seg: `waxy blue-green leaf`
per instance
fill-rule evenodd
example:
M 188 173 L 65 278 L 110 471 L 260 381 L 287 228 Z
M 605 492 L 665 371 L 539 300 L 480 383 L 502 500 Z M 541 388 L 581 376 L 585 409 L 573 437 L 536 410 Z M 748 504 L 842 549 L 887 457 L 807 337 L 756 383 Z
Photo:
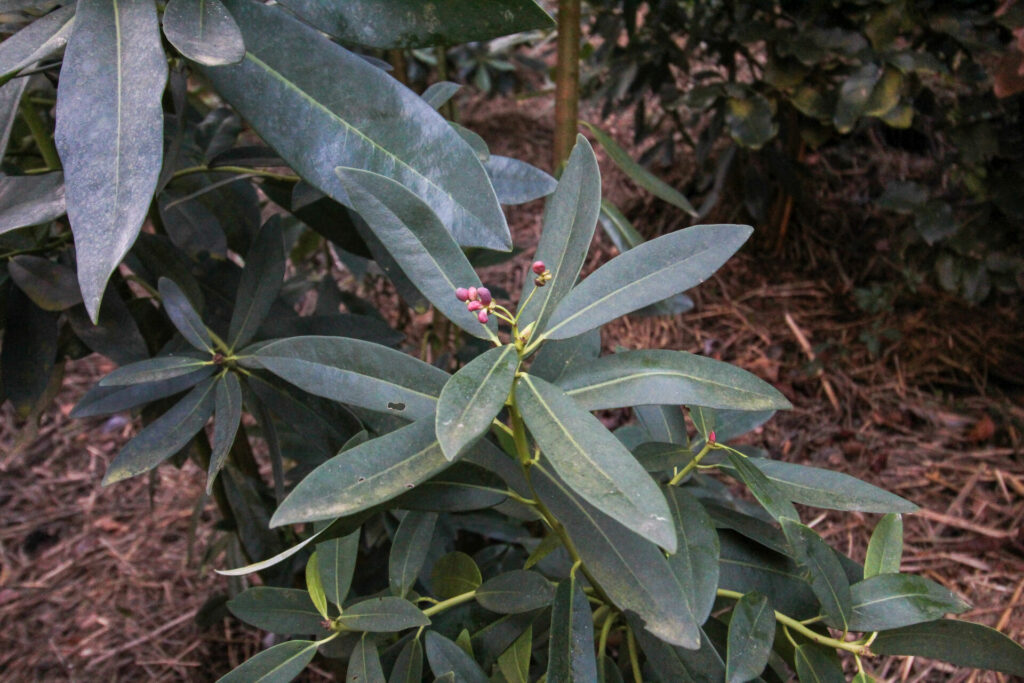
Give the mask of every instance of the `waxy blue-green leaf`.
M 34 64 L 57 52 L 66 44 L 72 29 L 75 11 L 74 4 L 56 9 L 48 14 L 37 19 L 0 43 L 0 81 L 16 73 L 27 66 Z
M 27 78 L 19 78 L 13 82 L 3 83 L 0 78 L 0 150 L 6 152 L 10 137 L 19 114 L 23 96 L 31 79 Z
M 238 63 L 243 58 L 246 51 L 241 32 L 227 8 L 218 0 L 169 0 L 163 14 L 163 31 L 169 42 L 188 59 L 207 66 L 215 66 Z
M 319 560 L 319 570 L 326 597 L 335 604 L 341 607 L 350 589 L 359 550 L 360 530 L 357 530 L 345 536 L 324 541 L 317 544 L 317 553 Z
M 757 410 L 766 409 L 787 409 L 792 406 L 778 390 L 749 372 L 727 363 L 681 351 L 661 350 L 639 350 L 623 352 L 602 357 L 595 362 L 579 365 L 565 372 L 558 385 L 584 409 L 593 410 L 648 404 L 680 404 L 707 405 L 711 407 Z
M 151 383 L 119 387 L 94 386 L 76 405 L 70 415 L 76 419 L 106 415 L 129 409 L 180 393 L 212 375 L 217 368 L 212 364 L 192 373 L 164 381 Z
M 599 128 L 585 121 L 579 122 L 590 131 L 620 169 L 635 183 L 652 194 L 677 207 L 694 217 L 699 215 L 687 198 L 666 183 L 638 164 L 614 139 Z
M 516 159 L 492 154 L 484 164 L 499 201 L 502 205 L 518 205 L 550 195 L 557 188 L 557 181 L 547 173 L 532 165 Z
M 957 666 L 998 671 L 1024 678 L 1024 649 L 1018 643 L 996 630 L 982 625 L 959 620 L 943 619 L 881 632 L 870 647 L 874 653 L 884 655 L 917 656 L 949 662 Z
M 645 242 L 644 238 L 638 233 L 632 224 L 615 205 L 606 199 L 602 199 L 599 221 L 603 229 L 620 253 L 625 252 Z
M 474 560 L 468 555 L 458 551 L 454 551 L 443 556 L 436 561 L 431 571 L 431 587 L 435 595 L 442 599 L 447 599 L 475 591 L 482 583 L 482 576 L 479 568 Z
M 671 405 L 644 404 L 634 406 L 634 412 L 641 427 L 645 430 L 651 441 L 684 446 L 688 446 L 689 442 L 684 415 L 679 406 Z
M 629 624 L 633 629 L 638 643 L 643 651 L 651 668 L 656 672 L 661 683 L 721 683 L 725 678 L 725 663 L 703 629 L 698 629 L 699 643 L 691 649 L 671 645 L 653 636 L 644 630 L 637 627 L 637 620 L 629 618 Z M 622 681 L 621 675 L 617 680 Z
M 480 135 L 469 129 L 453 121 L 449 121 L 449 125 L 469 144 L 480 161 L 485 164 L 490 157 L 490 153 L 487 143 Z
M 794 660 L 797 677 L 801 683 L 845 683 L 846 679 L 839 661 L 834 650 L 815 644 L 802 644 L 795 649 Z
M 308 634 L 327 635 L 327 629 L 322 625 L 323 619 L 306 590 L 263 586 L 255 586 L 247 589 L 228 602 L 227 606 L 233 615 L 252 626 L 279 634 Z
M 523 570 L 513 570 L 486 580 L 476 591 L 475 596 L 478 603 L 486 609 L 503 614 L 512 614 L 526 612 L 549 605 L 553 599 L 554 588 L 550 582 L 539 573 Z
M 691 416 L 697 428 L 700 438 L 694 440 L 693 447 L 697 449 L 702 448 L 705 442 L 705 437 L 708 431 L 712 430 L 716 431 L 716 440 L 720 443 L 726 443 L 753 430 L 766 422 L 774 415 L 774 410 L 757 411 L 716 409 L 704 406 L 691 406 Z
M 527 303 L 519 310 L 520 326 L 534 323 L 534 337 L 544 329 L 558 304 L 575 285 L 593 238 L 601 202 L 601 180 L 596 158 L 588 140 L 579 135 L 553 194 L 546 203 L 540 240 L 534 258 L 543 262 L 554 278 L 538 289 L 530 277 L 524 284 L 521 300 Z
M 456 287 L 480 286 L 480 280 L 462 250 L 437 216 L 425 202 L 408 189 L 383 175 L 351 168 L 340 169 L 336 171 L 348 195 L 350 204 L 360 215 L 409 280 L 439 311 L 471 335 L 484 339 L 493 338 L 490 330 L 496 329 L 496 321 L 487 326 L 481 324 L 474 313 L 467 310 L 466 304 L 455 298 Z
M 591 414 L 577 406 L 575 402 L 555 386 L 541 379 L 524 374 L 516 381 L 515 400 L 530 432 L 561 478 L 586 500 L 634 532 L 672 552 L 676 551 L 676 534 L 664 496 L 654 481 L 626 448 Z
M 356 513 L 392 499 L 446 468 L 451 464 L 444 456 L 437 441 L 431 416 L 343 452 L 317 468 L 298 484 L 278 508 L 271 520 L 271 527 L 327 519 Z
M 750 459 L 729 450 L 727 455 L 730 463 L 739 479 L 743 482 L 758 501 L 772 517 L 778 521 L 785 519 L 799 521 L 799 516 L 796 510 L 786 496 L 756 467 L 750 463 Z
M 721 549 L 719 576 L 719 588 L 745 593 L 755 591 L 772 597 L 773 606 L 781 612 L 799 619 L 817 616 L 820 610 L 817 600 L 804 578 L 804 573 L 789 557 L 773 552 L 767 552 L 764 547 L 727 530 L 722 530 L 719 534 Z
M 334 0 L 327 2 L 312 0 L 285 0 L 283 4 L 312 25 L 346 43 L 381 49 L 422 47 L 439 45 L 448 46 L 477 41 L 483 41 L 529 30 L 551 28 L 554 24 L 545 11 L 532 0 L 447 0 L 443 2 L 425 3 L 418 0 Z
M 307 392 L 333 400 L 411 419 L 429 417 L 432 429 L 437 398 L 449 377 L 447 373 L 404 353 L 381 345 L 349 338 L 309 336 L 285 339 L 262 345 L 241 363 L 249 367 L 262 367 Z
M 23 227 L 47 223 L 63 215 L 66 211 L 64 177 L 62 171 L 28 176 L 0 176 L 0 234 Z
M 852 617 L 853 605 L 849 581 L 835 553 L 815 531 L 804 525 L 789 519 L 781 519 L 782 528 L 793 550 L 793 556 L 799 566 L 807 572 L 807 580 L 819 602 L 828 624 L 845 631 L 849 629 Z
M 242 395 L 240 382 L 235 372 L 227 372 L 218 380 L 215 391 L 215 419 L 206 487 L 207 495 L 210 495 L 216 476 L 224 465 L 235 439 L 242 417 Z
M 597 681 L 597 665 L 593 646 L 594 630 L 590 605 L 574 574 L 558 583 L 552 608 L 548 653 L 547 683 L 573 683 L 577 681 Z
M 476 662 L 454 642 L 433 631 L 427 631 L 425 635 L 425 649 L 430 668 L 436 677 L 441 677 L 450 672 L 454 673 L 454 680 L 460 683 L 488 683 L 488 677 Z
M 428 86 L 421 95 L 421 98 L 436 110 L 440 109 L 444 104 L 450 100 L 461 87 L 459 84 L 449 81 L 439 81 Z
M 427 557 L 438 516 L 435 512 L 410 511 L 402 519 L 395 533 L 389 556 L 389 586 L 392 594 L 404 598 L 415 584 Z
M 491 349 L 477 357 L 453 375 L 445 385 L 438 399 L 435 426 L 437 436 L 445 456 L 450 459 L 455 459 L 488 431 L 493 420 L 503 408 L 514 380 L 519 361 L 514 345 L 508 344 Z
M 288 683 L 298 676 L 312 660 L 316 654 L 319 644 L 313 641 L 293 640 L 279 644 L 259 653 L 219 679 L 216 683 Z
M 385 174 L 413 191 L 429 205 L 460 244 L 506 250 L 512 246 L 507 224 L 482 165 L 471 149 L 432 107 L 392 77 L 287 14 L 282 8 L 239 0 L 225 2 L 240 28 L 248 51 L 239 65 L 203 68 L 219 94 L 230 103 L 302 178 L 344 205 L 348 197 L 334 171 L 339 165 Z M 309 69 L 309 55 L 315 53 L 317 68 Z M 345 88 L 337 87 L 339 77 L 344 78 Z
M 866 554 L 864 565 L 864 578 L 868 579 L 878 575 L 899 572 L 903 549 L 903 525 L 901 515 L 890 513 L 880 519 L 871 535 Z
M 853 608 L 849 626 L 851 630 L 864 632 L 888 630 L 942 618 L 946 614 L 963 612 L 969 605 L 942 586 L 921 576 L 891 573 L 878 575 L 850 586 Z
M 329 617 L 328 607 L 328 603 L 321 578 L 318 561 L 318 554 L 315 550 L 307 561 L 305 572 L 306 590 L 318 612 L 325 620 Z
M 418 638 L 413 638 L 405 644 L 396 659 L 387 683 L 421 683 L 423 674 L 423 647 Z
M 720 542 L 712 520 L 699 501 L 691 494 L 679 487 L 668 487 L 666 494 L 678 537 L 677 551 L 668 557 L 668 563 L 682 588 L 687 601 L 697 623 L 703 624 L 709 616 L 716 597 L 719 575 L 719 562 Z
M 429 625 L 430 621 L 421 610 L 410 602 L 400 597 L 389 596 L 368 599 L 348 606 L 337 620 L 339 624 L 350 630 L 372 632 L 392 632 Z
M 63 165 L 68 215 L 75 241 L 79 279 L 86 308 L 94 322 L 98 317 L 100 303 L 109 277 L 132 246 L 147 215 L 160 172 L 163 153 L 163 121 L 162 96 L 168 73 L 154 2 L 119 2 L 115 0 L 82 0 L 77 3 L 73 31 L 66 48 L 58 86 L 55 143 Z
M 385 683 L 385 679 L 377 648 L 372 638 L 364 634 L 353 649 L 350 656 L 345 679 L 346 683 Z
M 571 290 L 558 304 L 544 331 L 545 338 L 556 339 L 571 337 L 700 284 L 720 267 L 747 239 L 753 231 L 749 226 L 725 224 L 696 226 L 665 235 L 638 246 L 612 259 Z
M 286 256 L 284 250 L 282 223 L 279 216 L 273 216 L 262 226 L 245 258 L 245 267 L 242 272 L 229 326 L 228 345 L 232 350 L 242 348 L 253 338 L 270 311 L 282 286 L 286 265 Z
M 63 311 L 81 302 L 81 294 L 78 288 L 74 269 L 70 266 L 43 257 L 27 254 L 22 254 L 10 259 L 7 263 L 8 274 L 13 281 L 38 307 L 48 311 Z
M 192 373 L 206 366 L 212 366 L 214 362 L 210 358 L 195 354 L 187 352 L 177 355 L 161 356 L 129 364 L 118 368 L 102 378 L 98 386 L 120 386 L 133 385 L 151 382 L 159 382 Z
M 751 592 L 743 596 L 735 605 L 729 625 L 726 664 L 726 683 L 744 683 L 757 677 L 767 665 L 775 635 L 776 621 L 774 612 L 768 598 L 758 592 Z
M 214 347 L 214 341 L 209 329 L 205 325 L 186 295 L 175 282 L 165 277 L 161 277 L 158 282 L 159 291 L 164 309 L 174 326 L 192 346 L 202 351 L 213 353 Z
M 532 482 L 540 498 L 565 527 L 587 568 L 619 609 L 636 614 L 644 623 L 645 629 L 662 641 L 694 649 L 700 645 L 700 628 L 688 607 L 684 592 L 661 550 L 654 544 L 630 531 L 584 500 L 542 463 L 532 467 Z
M 208 378 L 196 386 L 183 398 L 170 409 L 143 429 L 140 433 L 123 447 L 108 467 L 102 483 L 106 486 L 150 470 L 186 446 L 191 439 L 203 428 L 213 412 L 216 378 Z
M 562 377 L 571 370 L 581 365 L 591 363 L 599 357 L 601 349 L 601 338 L 600 331 L 595 329 L 574 337 L 563 340 L 545 342 L 536 354 L 529 369 L 530 374 L 541 378 L 554 384 L 560 384 Z

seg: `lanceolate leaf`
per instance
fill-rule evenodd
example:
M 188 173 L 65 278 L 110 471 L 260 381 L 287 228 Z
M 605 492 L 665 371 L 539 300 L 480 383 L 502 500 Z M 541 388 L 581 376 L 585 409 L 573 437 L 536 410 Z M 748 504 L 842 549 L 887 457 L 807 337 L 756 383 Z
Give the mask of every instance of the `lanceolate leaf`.
M 724 529 L 720 534 L 721 551 L 719 587 L 744 593 L 754 591 L 771 596 L 774 607 L 785 614 L 801 619 L 817 616 L 820 611 L 819 603 L 804 578 L 804 572 L 788 557 L 768 550 Z
M 850 625 L 851 630 L 867 632 L 891 629 L 934 620 L 950 613 L 960 613 L 970 607 L 944 587 L 920 576 L 900 574 L 883 574 L 851 585 L 853 610 Z
M 772 517 L 779 521 L 786 519 L 799 521 L 799 515 L 788 499 L 783 494 L 760 470 L 749 462 L 749 458 L 730 451 L 728 455 L 729 461 L 739 477 L 758 501 Z
M 525 203 L 551 194 L 556 189 L 557 181 L 545 172 L 525 162 L 511 158 L 492 154 L 484 164 L 500 203 L 506 205 L 515 205 Z
M 309 634 L 326 635 L 326 630 L 322 623 L 323 619 L 306 590 L 263 586 L 256 586 L 248 589 L 229 601 L 227 605 L 232 614 L 251 625 L 278 634 Z
M 396 497 L 450 465 L 442 453 L 434 432 L 434 420 L 431 416 L 343 452 L 317 468 L 298 484 L 276 511 L 271 521 L 271 526 L 321 520 L 353 514 Z
M 454 679 L 462 683 L 488 683 L 488 677 L 476 662 L 457 645 L 447 638 L 433 631 L 427 631 L 425 637 L 425 648 L 428 661 L 435 676 L 440 677 L 449 672 L 454 672 Z
M 187 341 L 194 347 L 202 351 L 213 352 L 214 343 L 210 332 L 184 293 L 176 283 L 162 276 L 159 280 L 159 291 L 165 311 L 173 324 Z
M 349 591 L 359 551 L 360 530 L 356 531 L 345 536 L 324 541 L 317 544 L 317 553 L 319 561 L 319 570 L 326 597 L 335 604 L 341 607 Z
M 385 683 L 383 671 L 376 646 L 372 638 L 363 635 L 351 653 L 346 674 L 346 683 Z
M 395 534 L 389 557 L 389 583 L 392 594 L 403 597 L 412 589 L 426 560 L 438 516 L 437 513 L 410 511 L 403 518 Z
M 728 631 L 728 645 L 726 665 L 726 683 L 744 683 L 757 677 L 764 669 L 767 664 L 775 634 L 776 621 L 773 609 L 767 597 L 755 592 L 744 595 L 734 608 Z
M 203 65 L 214 66 L 237 63 L 244 57 L 246 51 L 240 30 L 229 12 L 219 0 L 169 0 L 163 15 L 163 30 L 168 40 L 186 57 Z
M 76 245 L 78 272 L 84 301 L 91 318 L 96 321 L 107 280 L 133 244 L 147 213 L 160 172 L 163 149 L 163 114 L 161 100 L 167 76 L 167 62 L 161 44 L 155 4 L 147 1 L 83 0 L 77 4 L 73 32 L 66 49 L 58 88 L 55 141 L 64 168 L 68 213 Z
M 445 372 L 399 351 L 373 343 L 348 338 L 311 336 L 285 339 L 260 346 L 243 364 L 252 367 L 262 367 L 309 393 L 369 409 L 413 419 L 429 416 L 432 427 L 437 398 L 450 375 Z
M 66 44 L 71 31 L 75 9 L 73 5 L 61 7 L 38 19 L 0 43 L 0 82 L 24 68 L 40 61 L 56 52 Z
M 192 373 L 206 366 L 213 366 L 211 358 L 203 358 L 198 354 L 186 353 L 180 355 L 166 356 L 161 356 L 120 367 L 104 377 L 99 381 L 99 386 L 121 386 L 163 381 Z
M 319 29 L 338 38 L 343 42 L 378 48 L 408 48 L 438 45 L 449 46 L 476 41 L 482 41 L 534 29 L 549 28 L 553 25 L 549 16 L 532 0 L 448 0 L 436 3 L 424 3 L 419 0 L 336 0 L 332 2 L 318 2 L 314 0 L 286 0 L 283 4 Z
M 8 274 L 17 286 L 40 308 L 50 311 L 62 311 L 81 302 L 81 296 L 73 268 L 46 258 L 27 254 L 23 254 L 8 260 Z
M 797 675 L 801 683 L 845 683 L 845 677 L 841 666 L 834 650 L 830 650 L 822 646 L 811 644 L 797 646 L 794 657 L 795 667 Z
M 428 86 L 426 90 L 421 94 L 421 98 L 436 110 L 438 109 L 451 99 L 460 88 L 459 84 L 449 81 L 439 81 Z
M 142 430 L 138 435 L 124 446 L 108 467 L 103 482 L 105 486 L 150 470 L 186 446 L 191 439 L 203 428 L 213 411 L 215 378 L 209 378 L 199 384 L 169 410 Z
M 629 623 L 633 626 L 637 640 L 653 670 L 659 675 L 658 681 L 677 683 L 721 683 L 725 678 L 725 665 L 715 647 L 702 629 L 698 629 L 699 643 L 694 649 L 687 649 L 669 644 L 636 627 L 636 620 L 630 618 Z
M 634 406 L 634 412 L 640 424 L 647 433 L 651 441 L 667 444 L 690 445 L 684 416 L 679 406 L 649 404 Z
M 550 582 L 539 573 L 523 570 L 514 570 L 486 580 L 476 591 L 476 601 L 488 610 L 504 614 L 511 614 L 525 612 L 549 605 L 553 597 L 554 589 Z
M 849 582 L 835 553 L 818 534 L 806 526 L 788 519 L 781 519 L 782 528 L 793 549 L 796 561 L 807 573 L 808 583 L 821 604 L 822 610 L 829 623 L 837 628 L 848 630 L 852 616 L 852 600 Z
M 678 548 L 676 553 L 668 557 L 669 564 L 681 587 L 696 621 L 703 624 L 709 616 L 716 597 L 719 574 L 719 539 L 711 519 L 698 500 L 680 487 L 670 487 L 666 494 L 678 537 Z
M 558 385 L 584 409 L 595 410 L 645 404 L 686 404 L 747 410 L 786 409 L 792 407 L 779 391 L 754 375 L 730 364 L 681 351 L 661 350 L 638 350 L 604 356 L 595 362 L 578 365 L 563 375 Z
M 423 647 L 418 638 L 413 638 L 403 646 L 396 660 L 387 683 L 422 683 L 423 671 Z
M 671 296 L 699 284 L 716 271 L 746 240 L 753 231 L 748 225 L 703 225 L 689 228 L 654 239 L 617 256 L 580 283 L 560 301 L 543 334 L 550 339 L 564 339 L 601 325 L 620 316 Z
M 546 203 L 542 232 L 535 258 L 543 262 L 554 278 L 538 291 L 531 278 L 523 286 L 522 299 L 526 304 L 519 312 L 522 325 L 534 322 L 534 336 L 543 330 L 556 307 L 575 284 L 593 238 L 601 202 L 601 183 L 600 172 L 591 146 L 585 138 L 579 136 L 554 193 Z
M 405 629 L 429 625 L 430 621 L 417 607 L 405 599 L 397 597 L 380 597 L 367 600 L 347 606 L 342 614 L 338 619 L 339 623 L 352 630 L 372 632 L 393 632 Z
M 529 674 L 533 642 L 533 629 L 531 624 L 526 629 L 514 642 L 509 648 L 498 657 L 498 668 L 508 683 L 531 683 Z
M 903 524 L 901 515 L 889 513 L 880 519 L 873 532 L 867 550 L 864 566 L 864 578 L 868 579 L 878 575 L 889 573 L 899 573 L 903 548 Z
M 175 378 L 158 382 L 135 385 L 109 387 L 96 385 L 78 402 L 70 415 L 75 418 L 95 417 L 126 410 L 182 392 L 215 373 L 216 366 L 212 364 L 197 371 Z
M 207 481 L 207 496 L 211 493 L 216 476 L 225 463 L 236 436 L 242 418 L 242 396 L 240 383 L 235 372 L 227 372 L 218 380 L 215 391 L 215 419 Z
M 337 171 L 341 183 L 348 193 L 349 201 L 414 286 L 443 314 L 472 335 L 484 339 L 493 337 L 486 326 L 455 297 L 456 287 L 480 286 L 480 280 L 459 246 L 429 206 L 411 191 L 385 176 L 346 167 Z M 496 321 L 488 327 L 496 330 Z
M 265 223 L 257 235 L 246 257 L 230 322 L 228 341 L 230 349 L 241 348 L 251 340 L 271 309 L 282 285 L 286 267 L 281 220 L 275 215 Z
M 676 550 L 676 534 L 665 499 L 657 485 L 627 449 L 592 415 L 579 407 L 556 387 L 538 378 L 523 374 L 517 381 L 515 392 L 516 402 L 531 433 L 562 479 L 586 500 L 633 531 L 671 552 Z
M 880 632 L 871 647 L 876 654 L 889 655 L 917 656 L 945 661 L 958 666 L 994 670 L 1020 677 L 1024 675 L 1024 648 L 1000 632 L 982 625 L 961 621 L 945 619 Z
M 587 599 L 574 575 L 558 584 L 552 609 L 548 654 L 547 683 L 573 683 L 577 681 L 597 681 L 597 668 L 593 645 L 594 636 L 591 610 Z
M 453 459 L 458 457 L 490 428 L 492 421 L 502 409 L 513 382 L 519 361 L 514 345 L 508 344 L 492 349 L 479 356 L 457 372 L 446 384 L 438 400 L 436 416 L 436 434 L 446 457 Z
M 64 175 L 60 172 L 26 176 L 0 176 L 0 234 L 22 227 L 47 223 L 65 214 L 65 198 Z
M 554 384 L 560 384 L 565 375 L 579 366 L 591 363 L 599 357 L 601 349 L 601 340 L 600 331 L 595 329 L 572 338 L 544 343 L 535 356 L 529 370 L 530 374 L 541 378 Z
M 315 550 L 307 561 L 305 571 L 306 589 L 318 612 L 325 620 L 329 616 L 327 598 L 324 591 L 319 569 L 318 558 L 318 554 Z
M 239 0 L 225 2 L 241 29 L 248 52 L 240 65 L 207 68 L 205 72 L 216 88 L 299 175 L 339 202 L 346 203 L 348 198 L 335 173 L 337 166 L 359 168 L 389 176 L 425 200 L 461 244 L 506 250 L 512 246 L 507 225 L 485 171 L 472 150 L 431 106 L 391 76 L 292 18 L 280 8 Z M 315 55 L 317 68 L 309 69 L 310 55 Z M 344 78 L 346 88 L 337 88 L 338 78 Z
M 218 679 L 217 683 L 287 683 L 297 677 L 313 659 L 318 649 L 318 642 L 302 640 L 292 640 L 274 646 L 256 655 L 226 675 Z

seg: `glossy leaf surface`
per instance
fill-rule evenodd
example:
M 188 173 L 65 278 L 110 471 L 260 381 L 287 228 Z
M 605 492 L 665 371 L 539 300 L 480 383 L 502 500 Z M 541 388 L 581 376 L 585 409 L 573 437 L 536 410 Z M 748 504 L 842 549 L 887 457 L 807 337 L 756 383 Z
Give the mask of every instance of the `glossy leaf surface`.
M 203 65 L 214 66 L 238 63 L 244 56 L 246 51 L 241 32 L 227 8 L 218 0 L 169 0 L 163 13 L 163 31 L 168 40 L 184 56 Z

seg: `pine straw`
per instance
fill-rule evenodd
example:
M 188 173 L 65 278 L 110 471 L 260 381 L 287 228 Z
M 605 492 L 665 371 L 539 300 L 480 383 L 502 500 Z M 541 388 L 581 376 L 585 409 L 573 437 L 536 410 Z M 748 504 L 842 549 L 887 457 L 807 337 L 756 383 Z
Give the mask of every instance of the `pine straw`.
M 1021 386 L 1007 383 L 1024 361 L 1019 351 L 1020 307 L 1002 303 L 970 310 L 929 290 L 897 301 L 897 310 L 869 316 L 852 305 L 851 289 L 863 280 L 844 272 L 872 235 L 863 233 L 855 211 L 838 199 L 826 197 L 817 217 L 798 207 L 796 219 L 834 221 L 833 243 L 809 238 L 782 262 L 748 248 L 693 294 L 697 309 L 679 318 L 627 318 L 606 326 L 604 347 L 683 349 L 735 363 L 773 383 L 794 403 L 795 410 L 779 415 L 749 439 L 782 459 L 845 471 L 920 504 L 922 512 L 907 516 L 904 568 L 941 582 L 973 605 L 964 617 L 997 627 L 1019 641 L 1024 637 L 1024 550 L 1018 530 L 1024 517 Z M 189 555 L 189 523 L 205 480 L 196 467 L 160 467 L 152 483 L 142 476 L 103 490 L 99 484 L 106 466 L 134 427 L 123 419 L 74 421 L 66 417 L 73 403 L 111 366 L 91 357 L 72 364 L 55 409 L 45 415 L 37 438 L 11 452 L 22 427 L 5 406 L 0 414 L 0 509 L 0 672 L 6 680 L 211 681 L 269 643 L 231 618 L 201 630 L 192 618 L 210 595 L 225 592 L 228 584 L 199 560 L 212 539 L 213 506 L 202 507 L 194 553 Z M 549 166 L 550 115 L 537 100 L 518 105 L 500 101 L 471 108 L 466 119 L 499 152 Z M 606 188 L 649 237 L 687 224 L 680 214 L 637 193 L 618 171 L 602 160 Z M 484 281 L 517 292 L 539 235 L 540 202 L 510 211 L 510 223 L 523 252 L 509 264 L 484 269 Z M 839 549 L 861 560 L 877 516 L 806 509 L 803 517 Z M 870 663 L 878 675 L 889 681 L 996 681 L 1006 677 L 962 671 L 929 660 L 890 658 Z M 408 316 L 385 285 L 363 292 L 385 304 L 392 318 L 410 320 L 410 347 L 415 349 L 429 316 Z M 898 341 L 883 341 L 879 358 L 872 357 L 859 337 L 864 331 L 897 329 Z M 614 254 L 614 249 L 600 233 L 586 272 Z M 826 383 L 836 398 L 835 406 L 827 397 Z M 812 364 L 805 346 L 819 357 Z

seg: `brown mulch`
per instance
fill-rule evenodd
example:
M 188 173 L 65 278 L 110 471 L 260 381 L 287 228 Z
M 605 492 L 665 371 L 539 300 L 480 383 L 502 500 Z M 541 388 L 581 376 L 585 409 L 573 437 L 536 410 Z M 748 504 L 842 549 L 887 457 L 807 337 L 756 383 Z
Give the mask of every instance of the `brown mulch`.
M 796 407 L 775 417 L 752 438 L 776 457 L 845 471 L 915 501 L 923 511 L 906 517 L 904 568 L 938 580 L 973 605 L 966 618 L 997 627 L 1020 642 L 1024 637 L 1024 547 L 1019 532 L 1024 515 L 1023 388 L 1005 368 L 1022 366 L 1020 302 L 998 301 L 970 309 L 938 292 L 901 293 L 888 311 L 868 315 L 853 304 L 852 294 L 870 268 L 852 269 L 846 251 L 877 244 L 872 235 L 856 235 L 859 215 L 836 196 L 818 197 L 817 213 L 796 208 L 792 243 L 781 258 L 750 246 L 692 294 L 696 310 L 674 319 L 629 317 L 606 326 L 604 346 L 678 348 L 736 363 L 775 384 Z M 206 475 L 193 466 L 159 468 L 152 480 L 142 476 L 105 489 L 99 486 L 106 465 L 135 427 L 125 419 L 74 421 L 66 416 L 75 402 L 111 365 L 93 356 L 71 364 L 56 406 L 43 417 L 37 438 L 18 444 L 23 427 L 4 406 L 0 419 L 0 679 L 19 681 L 214 680 L 268 643 L 230 618 L 201 629 L 193 618 L 210 595 L 227 591 L 227 583 L 202 558 L 219 537 L 211 528 L 216 509 L 200 502 Z M 491 143 L 493 152 L 526 159 L 550 170 L 550 100 L 541 98 L 522 101 L 498 100 L 469 103 L 462 119 Z M 689 224 L 681 213 L 641 194 L 603 159 L 604 188 L 649 237 Z M 483 270 L 484 281 L 517 292 L 538 237 L 540 202 L 508 212 L 517 244 L 526 250 L 511 263 Z M 860 559 L 877 516 L 805 509 L 805 518 L 838 548 Z M 960 671 L 931 661 L 894 659 L 874 663 L 881 679 L 895 681 L 996 681 L 1006 677 Z M 599 230 L 588 271 L 615 253 Z M 799 224 L 828 223 L 828 238 L 803 239 Z M 877 356 L 870 355 L 863 337 L 888 330 Z M 692 169 L 673 169 L 665 173 L 681 187 Z M 880 278 L 888 255 L 879 250 L 872 267 Z M 842 178 L 848 184 L 871 182 L 864 174 Z M 828 175 L 827 155 L 817 172 Z M 728 213 L 706 222 L 734 220 Z

